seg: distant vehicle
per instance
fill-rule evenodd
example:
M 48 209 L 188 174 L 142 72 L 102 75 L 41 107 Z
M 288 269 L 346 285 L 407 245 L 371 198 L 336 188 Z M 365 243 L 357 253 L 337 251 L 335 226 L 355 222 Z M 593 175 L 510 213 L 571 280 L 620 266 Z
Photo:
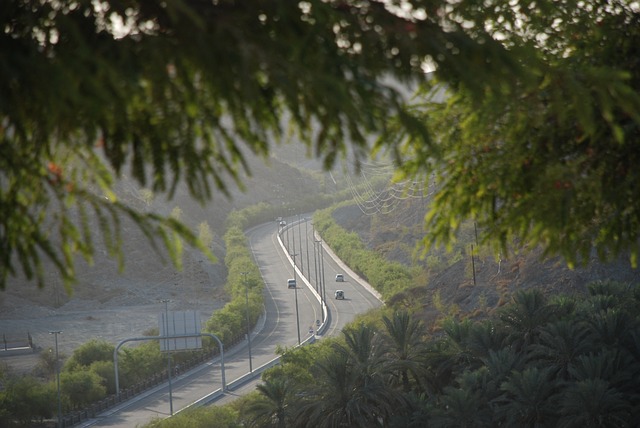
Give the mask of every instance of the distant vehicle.
M 335 299 L 342 300 L 344 299 L 344 291 L 342 290 L 336 290 L 335 293 Z
M 279 222 L 279 226 L 283 227 L 286 226 L 286 221 L 282 220 Z
M 293 289 L 297 288 L 296 281 L 295 279 L 288 279 L 287 284 L 289 289 Z
M 336 282 L 344 282 L 344 275 L 342 274 L 336 274 L 335 279 Z

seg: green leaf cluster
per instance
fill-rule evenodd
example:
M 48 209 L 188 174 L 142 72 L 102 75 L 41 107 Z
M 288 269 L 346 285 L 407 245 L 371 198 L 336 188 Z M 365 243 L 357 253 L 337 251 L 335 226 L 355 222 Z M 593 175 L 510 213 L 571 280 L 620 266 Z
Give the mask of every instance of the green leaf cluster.
M 0 418 L 6 426 L 13 422 L 26 426 L 34 421 L 41 421 L 51 418 L 55 413 L 57 400 L 55 382 L 43 383 L 31 376 L 17 377 L 2 376 L 2 381 L 3 387 L 0 393 Z
M 410 10 L 358 1 L 332 2 L 313 0 L 302 4 L 281 0 L 252 5 L 230 2 L 197 2 L 178 0 L 156 4 L 141 0 L 96 2 L 87 0 L 46 2 L 30 0 L 4 3 L 0 8 L 2 59 L 0 63 L 0 252 L 2 259 L 0 287 L 20 270 L 41 284 L 44 280 L 42 260 L 50 260 L 68 285 L 75 279 L 73 256 L 79 254 L 91 261 L 96 240 L 85 217 L 100 218 L 100 231 L 110 253 L 119 257 L 121 237 L 117 216 L 129 216 L 148 234 L 160 237 L 176 261 L 180 253 L 172 234 L 177 233 L 191 245 L 198 245 L 191 232 L 164 217 L 143 214 L 116 201 L 114 180 L 125 173 L 151 192 L 173 194 L 182 182 L 193 196 L 203 201 L 219 190 L 227 193 L 229 182 L 242 186 L 242 176 L 250 173 L 244 153 L 250 152 L 266 158 L 272 145 L 290 138 L 303 141 L 327 168 L 348 151 L 363 159 L 368 150 L 367 136 L 391 134 L 386 118 L 394 114 L 407 132 L 430 145 L 426 125 L 407 112 L 396 84 L 424 80 L 422 67 L 426 58 L 438 63 L 443 74 L 463 81 L 496 82 L 516 66 L 505 47 L 478 29 L 469 34 L 452 20 L 445 21 L 433 1 L 418 1 Z
M 472 219 L 485 231 L 483 238 L 505 254 L 514 240 L 542 246 L 549 254 L 562 256 L 570 266 L 588 263 L 594 256 L 604 261 L 626 254 L 636 267 L 639 252 L 640 220 L 638 176 L 640 129 L 640 78 L 637 47 L 640 43 L 640 16 L 636 5 L 629 2 L 558 2 L 538 2 L 525 10 L 521 1 L 506 7 L 496 2 L 487 4 L 458 2 L 449 13 L 472 27 L 490 28 L 512 51 L 515 58 L 528 68 L 526 72 L 510 75 L 500 87 L 489 86 L 481 93 L 465 82 L 454 85 L 444 76 L 438 76 L 422 87 L 413 111 L 429 123 L 438 148 L 437 153 L 426 151 L 409 137 L 400 144 L 401 169 L 407 178 L 419 177 L 426 183 L 434 178 L 438 185 L 433 205 L 426 219 L 427 245 L 453 242 L 464 218 Z
M 94 339 L 79 346 L 64 364 L 63 373 L 90 372 L 96 374 L 99 378 L 98 384 L 104 387 L 106 394 L 115 394 L 114 345 L 103 340 Z M 140 344 L 135 347 L 123 348 L 119 350 L 119 380 L 121 388 L 126 388 L 146 379 L 165 368 L 166 364 L 166 359 L 160 351 L 158 340 L 151 340 Z M 180 358 L 176 353 L 173 359 Z

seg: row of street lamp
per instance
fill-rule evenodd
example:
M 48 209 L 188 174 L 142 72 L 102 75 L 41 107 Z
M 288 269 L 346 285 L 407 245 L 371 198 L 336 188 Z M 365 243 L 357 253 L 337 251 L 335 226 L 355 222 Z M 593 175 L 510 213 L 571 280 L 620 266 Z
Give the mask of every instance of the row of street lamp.
M 321 240 L 315 240 L 315 232 L 313 229 L 312 233 L 313 241 L 314 269 L 315 287 L 317 292 L 320 297 L 320 314 L 324 322 L 324 314 L 323 307 L 326 300 L 326 292 L 324 270 L 324 254 Z M 300 255 L 300 270 L 304 275 L 304 265 L 302 262 L 302 252 L 301 225 L 300 214 L 297 215 L 298 237 L 300 254 L 296 252 L 295 227 L 290 227 L 285 229 L 285 234 L 286 246 L 288 253 L 291 246 L 292 250 L 289 254 L 293 261 L 294 267 L 294 279 L 296 282 L 295 295 L 296 317 L 298 340 L 298 344 L 301 344 L 297 292 L 296 256 Z M 306 246 L 307 266 L 307 277 L 311 280 L 311 273 L 308 242 L 310 241 L 306 238 L 305 242 Z M 308 236 L 308 222 L 305 220 L 305 235 Z M 292 239 L 289 238 L 289 228 L 292 232 Z M 320 248 L 316 251 L 316 245 Z
M 49 334 L 55 335 L 55 362 L 57 385 L 57 426 L 60 428 L 62 427 L 61 418 L 61 402 L 60 379 L 59 361 L 58 344 L 58 335 L 63 332 L 59 330 L 57 331 L 49 331 Z

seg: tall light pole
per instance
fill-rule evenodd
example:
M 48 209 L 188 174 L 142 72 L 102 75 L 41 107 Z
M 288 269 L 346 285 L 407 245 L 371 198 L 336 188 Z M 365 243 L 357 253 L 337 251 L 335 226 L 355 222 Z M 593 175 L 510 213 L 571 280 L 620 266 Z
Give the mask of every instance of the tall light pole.
M 169 342 L 168 338 L 169 334 L 168 306 L 169 299 L 164 299 L 160 301 L 165 303 L 165 343 L 167 355 L 167 367 L 168 373 L 169 393 L 170 411 L 170 415 L 173 416 L 172 390 L 172 385 L 171 362 L 171 356 Z
M 306 246 L 307 266 L 307 273 L 308 271 L 307 277 L 311 278 L 310 277 L 310 265 L 309 248 L 308 244 L 309 240 L 308 231 L 308 222 L 306 217 L 305 219 L 305 242 Z
M 324 258 L 324 252 L 323 247 L 321 239 L 319 243 L 320 251 L 320 260 L 321 270 L 320 274 L 322 287 L 322 291 L 324 296 L 324 300 L 326 301 L 326 286 L 325 279 Z
M 300 264 L 301 264 L 300 268 L 303 275 L 304 275 L 304 270 L 302 254 L 302 249 L 301 230 L 301 225 L 300 214 L 298 214 L 298 222 L 297 220 L 298 226 L 298 233 L 299 249 L 301 257 L 300 260 Z M 294 251 L 295 253 L 295 248 Z
M 295 278 L 295 273 L 296 273 L 295 269 L 296 265 L 295 256 L 297 255 L 296 250 L 295 233 L 295 229 L 294 225 L 290 225 L 290 227 L 292 235 L 292 250 L 293 256 L 292 254 L 293 259 L 294 269 L 294 280 Z
M 285 229 L 286 239 L 286 245 L 287 251 L 290 251 L 291 245 L 290 247 L 289 234 L 289 230 L 291 226 L 289 225 L 287 225 Z
M 60 378 L 59 362 L 58 343 L 58 335 L 62 333 L 62 331 L 49 331 L 49 334 L 53 334 L 55 337 L 55 361 L 57 384 L 57 417 L 58 421 L 57 424 L 59 428 L 63 427 L 62 426 L 61 415 L 61 401 Z
M 300 345 L 301 342 L 300 337 L 300 330 L 299 315 L 298 306 L 297 287 L 297 283 L 296 268 L 295 259 L 297 255 L 297 254 L 294 253 L 289 255 L 293 258 L 293 263 L 294 279 L 296 286 L 294 290 L 295 298 L 296 317 L 297 327 L 297 332 L 298 344 Z
M 243 281 L 245 286 L 246 306 L 246 311 L 247 333 L 248 342 L 249 364 L 250 372 L 252 372 L 252 363 L 251 342 L 250 319 L 249 309 L 248 288 L 247 276 L 248 272 L 240 272 L 243 276 Z
M 315 240 L 315 233 L 314 236 L 313 244 L 314 254 L 314 268 L 316 276 L 316 290 L 320 297 L 320 303 L 321 307 L 320 311 L 323 323 L 325 321 L 323 309 L 323 304 L 326 300 L 326 296 L 323 296 L 322 289 L 322 285 L 318 281 L 318 268 L 320 263 L 319 259 L 316 265 L 316 244 L 320 244 L 322 240 Z
M 320 294 L 321 289 L 319 288 L 318 275 L 317 255 L 316 250 L 316 246 L 317 242 L 314 237 L 314 240 L 312 241 L 313 245 L 314 268 L 314 276 L 315 288 L 319 293 Z

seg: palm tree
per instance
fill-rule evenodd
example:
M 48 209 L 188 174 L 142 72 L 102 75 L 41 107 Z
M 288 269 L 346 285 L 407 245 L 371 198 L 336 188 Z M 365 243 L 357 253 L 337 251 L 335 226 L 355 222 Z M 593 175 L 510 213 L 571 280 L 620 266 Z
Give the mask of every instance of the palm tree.
M 610 280 L 601 280 L 597 281 L 593 281 L 587 285 L 587 290 L 590 296 L 595 296 L 610 296 L 614 297 L 627 295 L 631 288 L 626 284 Z
M 589 325 L 595 337 L 595 341 L 606 347 L 617 347 L 629 344 L 632 339 L 631 333 L 635 323 L 631 316 L 625 311 L 618 309 L 609 309 L 592 314 L 588 320 Z
M 623 393 L 610 386 L 608 382 L 602 379 L 587 379 L 573 384 L 564 391 L 560 403 L 560 414 L 562 415 L 557 424 L 558 428 L 602 428 L 609 427 L 614 428 L 636 426 L 631 413 L 632 406 Z
M 476 343 L 472 343 L 470 339 L 474 330 L 474 324 L 471 320 L 467 319 L 460 321 L 453 319 L 448 319 L 444 321 L 443 329 L 447 336 L 447 342 L 450 355 L 449 356 L 455 364 L 464 369 L 471 369 L 480 367 L 481 361 L 477 356 L 473 347 Z
M 536 343 L 532 344 L 529 349 L 530 351 L 528 357 L 530 361 L 535 361 L 540 363 L 544 366 L 550 368 L 555 376 L 563 379 L 567 379 L 569 367 L 573 364 L 577 357 L 588 351 L 591 347 L 593 343 L 590 337 L 590 333 L 585 325 L 574 319 L 575 320 L 561 320 L 550 324 L 541 328 Z
M 346 355 L 342 353 L 331 353 L 321 360 L 315 363 L 311 368 L 312 375 L 316 382 L 306 388 L 304 399 L 295 417 L 297 426 L 311 426 L 315 423 L 323 427 L 343 426 L 345 422 L 349 422 L 349 417 L 346 413 L 345 405 L 350 398 L 355 380 Z
M 469 330 L 465 341 L 468 349 L 475 357 L 482 359 L 488 357 L 491 352 L 500 350 L 505 346 L 507 338 L 507 332 L 491 320 L 486 320 L 486 321 L 474 323 Z
M 587 289 L 590 297 L 583 304 L 589 312 L 605 311 L 609 309 L 616 309 L 633 314 L 635 314 L 640 298 L 640 287 L 614 281 L 610 280 L 595 281 L 587 285 Z
M 491 412 L 481 390 L 473 390 L 465 388 L 447 387 L 442 396 L 438 408 L 435 410 L 429 426 L 440 428 L 479 428 L 491 426 L 492 418 Z
M 454 379 L 460 367 L 451 355 L 451 346 L 448 339 L 445 338 L 428 343 L 422 364 L 422 370 L 418 382 L 431 397 L 442 393 L 445 387 L 449 385 Z
M 522 370 L 524 366 L 524 358 L 518 353 L 516 353 L 512 348 L 506 347 L 496 351 L 490 350 L 488 356 L 483 360 L 489 377 L 485 390 L 488 395 L 492 395 L 498 392 L 501 384 L 507 379 L 512 372 Z
M 473 345 L 469 340 L 473 326 L 472 321 L 468 320 L 459 321 L 452 319 L 446 319 L 443 326 L 446 336 L 426 344 L 426 350 L 421 353 L 423 364 L 421 373 L 420 384 L 426 386 L 430 394 L 441 394 L 445 387 L 453 382 L 457 375 L 467 370 L 473 370 L 482 366 L 482 360 L 474 354 Z
M 559 384 L 553 380 L 550 369 L 540 369 L 532 366 L 520 372 L 513 372 L 509 378 L 501 384 L 501 390 L 504 391 L 503 395 L 495 400 L 496 414 L 505 426 L 516 427 L 539 427 L 550 426 L 557 417 L 555 400 L 552 398 L 559 388 Z
M 540 327 L 552 320 L 554 312 L 554 307 L 546 304 L 546 300 L 542 292 L 536 289 L 523 290 L 516 293 L 513 299 L 513 303 L 502 310 L 499 317 L 509 334 L 509 338 L 512 344 L 518 349 L 525 349 L 529 344 L 533 343 Z
M 296 407 L 293 401 L 295 401 L 291 382 L 282 376 L 266 378 L 263 383 L 259 384 L 256 388 L 259 394 L 258 399 L 249 402 L 246 408 L 248 423 L 249 426 L 262 427 L 272 427 L 283 428 L 291 424 L 293 413 Z
M 421 393 L 410 392 L 404 395 L 405 402 L 404 405 L 407 410 L 392 416 L 386 428 L 421 428 L 431 426 L 431 403 L 434 401 L 425 394 Z
M 638 384 L 640 372 L 640 361 L 638 361 L 629 353 L 624 350 L 616 349 L 604 349 L 597 354 L 591 353 L 578 357 L 574 365 L 570 368 L 569 372 L 573 380 L 578 381 L 592 380 L 599 379 L 607 381 L 609 385 L 625 393 L 629 397 L 634 396 L 638 399 Z
M 384 426 L 394 414 L 403 409 L 404 400 L 401 394 L 393 389 L 388 382 L 389 376 L 385 363 L 381 338 L 369 327 L 362 325 L 343 331 L 345 342 L 332 344 L 334 351 L 315 363 L 311 369 L 316 383 L 308 389 L 296 418 L 296 424 L 301 426 L 316 427 L 367 427 Z
M 423 372 L 420 360 L 426 349 L 424 342 L 424 338 L 426 334 L 426 330 L 423 323 L 418 319 L 413 317 L 408 311 L 396 311 L 391 318 L 383 315 L 383 321 L 386 328 L 387 337 L 387 341 L 390 345 L 387 351 L 387 357 L 389 360 L 389 370 L 398 374 L 404 393 L 410 392 L 410 383 L 409 374 L 411 373 L 414 380 L 419 379 L 418 372 Z

